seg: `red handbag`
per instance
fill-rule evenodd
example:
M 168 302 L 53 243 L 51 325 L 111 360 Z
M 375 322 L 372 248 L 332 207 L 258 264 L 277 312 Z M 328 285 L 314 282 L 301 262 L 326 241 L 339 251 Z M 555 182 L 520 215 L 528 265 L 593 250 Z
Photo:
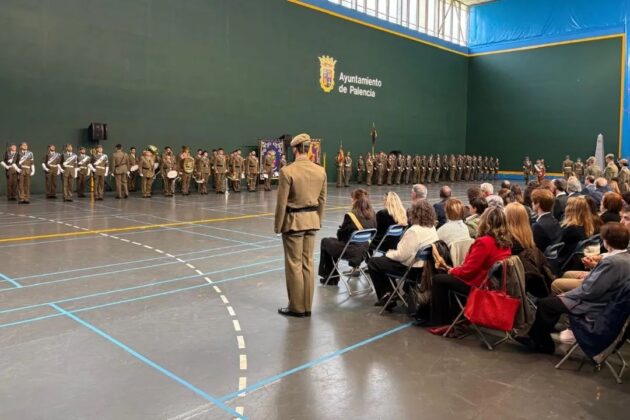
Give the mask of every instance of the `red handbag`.
M 504 331 L 508 332 L 512 330 L 516 313 L 521 303 L 519 299 L 508 295 L 506 290 L 507 276 L 507 265 L 506 261 L 501 261 L 502 269 L 501 290 L 490 290 L 488 277 L 478 288 L 471 288 L 464 310 L 464 316 L 473 324 L 496 330 Z

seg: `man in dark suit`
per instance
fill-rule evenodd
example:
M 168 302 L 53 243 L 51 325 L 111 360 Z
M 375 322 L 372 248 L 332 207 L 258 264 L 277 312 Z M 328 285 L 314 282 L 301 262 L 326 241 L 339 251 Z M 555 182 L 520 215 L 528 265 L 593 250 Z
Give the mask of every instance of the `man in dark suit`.
M 451 197 L 452 193 L 450 186 L 443 186 L 440 190 L 439 194 L 441 201 L 433 205 L 437 218 L 437 224 L 436 228 L 439 228 L 446 223 L 447 219 L 446 220 L 445 207 L 445 202 Z
M 564 179 L 554 179 L 553 182 L 555 197 L 553 209 L 553 215 L 556 220 L 560 221 L 563 219 L 566 205 L 568 198 L 566 191 L 567 185 L 567 181 Z
M 626 284 L 630 278 L 630 255 L 627 250 L 630 239 L 630 234 L 624 225 L 618 223 L 608 223 L 601 228 L 601 237 L 608 252 L 603 257 L 598 265 L 587 275 L 581 286 L 557 296 L 549 297 L 539 300 L 534 323 L 529 332 L 529 338 L 517 339 L 533 351 L 552 354 L 555 350 L 555 345 L 550 334 L 562 314 L 569 314 L 582 317 L 593 323 L 606 307 Z
M 532 227 L 534 237 L 534 241 L 537 246 L 543 253 L 547 247 L 560 241 L 561 237 L 561 229 L 558 222 L 551 213 L 554 203 L 554 197 L 550 190 L 542 189 L 536 189 L 531 194 L 533 209 L 537 215 L 536 221 Z

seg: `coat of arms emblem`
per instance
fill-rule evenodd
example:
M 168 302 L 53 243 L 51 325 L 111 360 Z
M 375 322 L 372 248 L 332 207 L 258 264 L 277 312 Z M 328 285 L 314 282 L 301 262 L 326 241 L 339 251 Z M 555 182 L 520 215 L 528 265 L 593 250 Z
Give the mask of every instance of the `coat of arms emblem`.
M 319 57 L 320 65 L 320 85 L 323 91 L 327 93 L 331 92 L 333 90 L 335 82 L 335 65 L 337 61 L 332 57 L 323 55 Z

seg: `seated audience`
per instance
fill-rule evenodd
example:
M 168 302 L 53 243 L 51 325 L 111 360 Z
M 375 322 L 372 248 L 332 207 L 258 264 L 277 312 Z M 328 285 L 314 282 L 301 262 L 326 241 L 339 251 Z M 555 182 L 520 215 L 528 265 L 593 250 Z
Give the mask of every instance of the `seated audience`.
M 431 288 L 431 316 L 430 325 L 444 325 L 451 322 L 456 308 L 452 306 L 449 291 L 455 291 L 467 295 L 472 287 L 479 287 L 486 278 L 489 270 L 495 263 L 510 256 L 512 243 L 507 227 L 505 216 L 502 210 L 498 208 L 489 208 L 483 213 L 479 226 L 478 237 L 472 245 L 463 263 L 459 266 L 448 269 L 448 274 L 438 274 L 433 277 Z M 419 320 L 419 324 L 428 324 L 427 321 Z
M 464 212 L 463 204 L 460 200 L 451 198 L 445 201 L 445 210 L 447 222 L 445 224 L 438 228 L 437 232 L 439 239 L 443 241 L 448 245 L 459 240 L 470 239 L 470 236 L 468 228 L 463 220 Z
M 409 212 L 409 222 L 410 226 L 405 232 L 395 249 L 389 250 L 385 256 L 371 258 L 368 263 L 368 270 L 376 291 L 378 301 L 375 306 L 383 306 L 393 291 L 388 279 L 387 274 L 403 275 L 408 268 L 414 261 L 416 254 L 422 247 L 436 242 L 438 238 L 435 226 L 435 212 L 427 200 L 421 200 L 413 204 Z M 424 263 L 420 261 L 415 263 L 409 274 L 409 278 L 419 278 Z M 391 309 L 396 305 L 395 301 L 387 309 Z
M 501 189 L 511 189 L 511 182 L 508 180 L 503 180 L 501 183 Z
M 419 200 L 422 200 L 427 198 L 427 189 L 425 185 L 421 184 L 415 184 L 412 186 L 411 197 L 412 203 L 414 203 Z
M 623 199 L 626 204 L 630 204 L 630 191 L 626 192 L 627 193 L 622 194 Z
M 469 217 L 472 213 L 471 208 L 471 204 L 474 199 L 479 198 L 483 198 L 480 188 L 476 186 L 475 186 L 468 188 L 467 192 L 468 204 L 469 205 L 465 205 L 464 214 L 465 214 L 465 218 Z
M 623 200 L 621 195 L 617 193 L 613 192 L 608 192 L 603 195 L 601 206 L 601 213 L 600 217 L 603 223 L 614 222 L 620 222 L 621 218 L 620 212 L 623 206 Z
M 510 189 L 502 188 L 501 190 L 500 188 L 498 195 L 501 199 L 504 207 L 508 205 L 510 203 L 514 201 L 514 198 Z
M 503 199 L 497 195 L 494 194 L 494 188 L 492 184 L 488 183 L 484 183 L 480 185 L 481 193 L 488 203 L 489 207 L 496 207 L 503 208 Z
M 594 192 L 596 187 L 595 182 L 595 177 L 591 175 L 585 177 L 585 182 L 584 187 L 581 191 L 582 195 L 590 195 L 593 190 Z
M 622 217 L 621 222 L 628 230 L 630 233 L 630 203 L 625 205 L 622 211 Z M 629 250 L 630 252 L 630 247 Z
M 512 239 L 511 255 L 518 255 L 526 249 L 535 248 L 533 233 L 528 214 L 524 206 L 519 203 L 511 203 L 506 206 L 505 211 L 507 227 Z
M 532 193 L 532 201 L 533 209 L 537 216 L 536 220 L 532 227 L 535 244 L 543 253 L 547 247 L 560 241 L 561 235 L 561 230 L 558 222 L 551 213 L 554 202 L 553 194 L 549 190 L 543 189 L 535 189 Z
M 566 191 L 567 184 L 566 180 L 562 179 L 554 179 L 553 182 L 553 191 L 552 191 L 555 195 L 553 210 L 553 215 L 556 220 L 561 221 L 563 218 L 566 205 L 568 198 Z
M 628 249 L 630 238 L 630 231 L 619 223 L 609 223 L 602 227 L 602 237 L 607 254 L 601 261 L 585 278 L 580 286 L 561 295 L 545 298 L 538 301 L 535 321 L 529 332 L 529 337 L 516 339 L 532 351 L 552 354 L 556 350 L 551 334 L 561 315 L 566 314 L 583 317 L 590 322 L 594 322 L 607 305 L 626 284 L 630 278 L 630 256 Z
M 439 194 L 441 200 L 433 205 L 436 214 L 437 220 L 437 228 L 439 228 L 446 223 L 446 217 L 445 210 L 444 206 L 446 201 L 451 197 L 452 192 L 450 186 L 444 186 L 440 188 Z
M 468 227 L 470 238 L 477 238 L 477 232 L 479 223 L 481 216 L 488 207 L 487 201 L 483 198 L 476 198 L 471 201 L 471 215 L 465 219 L 465 223 Z
M 581 191 L 582 189 L 581 184 L 577 177 L 573 176 L 571 176 L 567 181 L 567 191 L 568 197 L 574 197 L 572 196 L 582 195 Z
M 561 224 L 561 236 L 560 241 L 565 244 L 558 256 L 556 268 L 560 268 L 571 257 L 579 242 L 583 241 L 596 233 L 588 203 L 584 197 L 572 197 L 567 202 L 564 219 Z M 569 261 L 566 270 L 579 269 L 583 267 L 579 261 Z
M 394 192 L 389 192 L 385 194 L 384 203 L 384 208 L 376 213 L 377 231 L 376 235 L 370 245 L 370 251 L 374 251 L 381 242 L 386 234 L 390 226 L 395 225 L 407 226 L 407 212 L 398 195 Z M 396 247 L 399 237 L 387 237 L 380 246 L 380 251 L 385 252 Z
M 596 203 L 594 198 L 589 195 L 582 195 L 586 200 L 589 206 L 589 208 L 593 222 L 593 227 L 594 225 L 595 232 L 599 232 L 600 228 L 603 224 L 602 220 L 599 215 L 599 211 Z
M 376 228 L 376 217 L 373 209 L 369 201 L 368 192 L 363 189 L 356 189 L 351 193 L 352 203 L 352 208 L 350 212 L 345 215 L 342 223 L 337 232 L 337 238 L 323 238 L 321 242 L 320 251 L 320 260 L 318 273 L 321 278 L 319 282 L 324 283 L 329 274 L 334 268 L 333 262 L 338 259 L 350 238 L 355 231 L 365 229 Z M 344 258 L 348 259 L 350 266 L 354 267 L 358 267 L 365 257 L 368 251 L 369 245 L 367 244 L 355 244 L 349 245 Z M 338 278 L 331 278 L 329 285 L 338 285 Z M 335 276 L 340 273 L 334 273 Z
M 608 185 L 609 191 L 613 192 L 617 194 L 621 195 L 621 191 L 617 180 L 616 179 L 612 179 L 612 180 L 608 182 Z
M 600 207 L 603 196 L 605 193 L 610 191 L 608 187 L 608 182 L 605 178 L 601 177 L 595 180 L 595 189 L 591 191 L 589 195 L 596 201 L 596 207 Z

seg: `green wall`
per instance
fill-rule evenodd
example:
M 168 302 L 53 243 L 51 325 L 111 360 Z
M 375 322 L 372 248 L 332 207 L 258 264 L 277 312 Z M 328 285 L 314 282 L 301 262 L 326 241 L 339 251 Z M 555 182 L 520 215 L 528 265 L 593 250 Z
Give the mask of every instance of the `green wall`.
M 110 154 L 115 143 L 144 147 L 148 144 L 228 149 L 256 144 L 258 138 L 305 131 L 324 140 L 324 151 L 328 153 L 329 167 L 340 141 L 356 154 L 370 149 L 369 131 L 374 120 L 379 131 L 378 149 L 426 152 L 457 153 L 465 149 L 468 60 L 464 57 L 325 15 L 282 0 L 249 1 L 243 0 L 66 0 L 44 1 L 3 0 L 0 9 L 0 93 L 3 101 L 0 116 L 0 142 L 15 142 L 28 138 L 39 162 L 49 143 L 87 144 L 85 128 L 91 120 L 109 123 L 110 137 L 105 146 Z M 383 83 L 374 99 L 324 92 L 319 88 L 319 56 L 325 54 L 338 60 L 336 70 L 379 78 Z M 33 190 L 42 191 L 43 177 L 39 164 Z
M 527 50 L 472 57 L 469 62 L 467 136 L 467 153 L 494 155 L 501 157 L 501 170 L 520 170 L 524 156 L 528 155 L 533 159 L 543 157 L 552 172 L 560 172 L 562 159 L 567 154 L 584 158 L 594 154 L 595 142 L 598 133 L 604 133 L 606 152 L 618 153 L 620 106 L 621 38 L 617 38 Z

